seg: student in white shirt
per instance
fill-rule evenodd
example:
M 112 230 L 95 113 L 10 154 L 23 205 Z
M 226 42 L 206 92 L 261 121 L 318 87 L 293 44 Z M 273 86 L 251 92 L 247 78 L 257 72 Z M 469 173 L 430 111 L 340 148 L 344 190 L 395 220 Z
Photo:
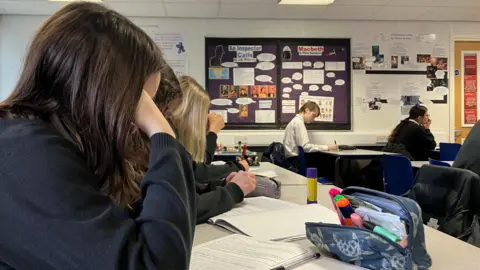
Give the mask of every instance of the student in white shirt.
M 286 127 L 283 142 L 285 150 L 285 154 L 286 158 L 292 160 L 297 158 L 298 154 L 298 146 L 303 146 L 305 153 L 316 152 L 324 150 L 337 150 L 339 146 L 335 145 L 317 145 L 310 142 L 308 134 L 305 123 L 309 123 L 313 122 L 316 117 L 318 117 L 320 110 L 319 106 L 314 102 L 308 101 L 301 107 L 298 113 L 290 122 Z

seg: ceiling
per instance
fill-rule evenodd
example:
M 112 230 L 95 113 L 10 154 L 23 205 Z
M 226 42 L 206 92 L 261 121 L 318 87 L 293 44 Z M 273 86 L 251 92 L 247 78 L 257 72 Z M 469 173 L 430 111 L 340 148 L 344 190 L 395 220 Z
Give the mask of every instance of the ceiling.
M 411 20 L 434 21 L 480 21 L 480 0 L 338 0 L 331 6 L 300 6 L 278 5 L 276 0 L 104 0 L 105 4 L 127 16 L 158 17 L 203 18 L 219 18 L 268 19 L 302 19 L 361 20 Z M 49 15 L 66 3 L 58 2 L 49 2 L 45 0 L 0 0 L 0 14 L 45 15 Z

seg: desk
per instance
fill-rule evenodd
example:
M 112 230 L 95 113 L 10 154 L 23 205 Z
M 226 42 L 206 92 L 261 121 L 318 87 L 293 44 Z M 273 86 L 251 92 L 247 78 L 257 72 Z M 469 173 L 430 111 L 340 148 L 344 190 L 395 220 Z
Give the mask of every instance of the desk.
M 480 248 L 471 245 L 456 239 L 450 236 L 435 230 L 429 227 L 425 226 L 425 233 L 427 249 L 433 260 L 432 270 L 473 269 L 480 269 L 479 263 L 480 252 Z M 194 246 L 231 234 L 229 232 L 218 227 L 205 224 L 196 226 Z M 296 186 L 282 186 L 282 200 L 288 201 L 301 204 L 305 204 L 307 189 L 306 185 L 300 185 Z M 333 207 L 328 195 L 328 190 L 333 186 L 329 185 L 318 185 L 318 203 L 325 206 L 333 211 Z M 302 246 L 309 247 L 314 246 L 307 240 L 302 240 L 294 242 Z M 337 270 L 342 270 L 353 269 L 348 264 L 343 267 L 336 267 Z
M 338 185 L 342 185 L 338 183 L 344 183 L 341 179 L 341 159 L 345 159 L 348 160 L 347 167 L 350 168 L 351 160 L 355 160 L 364 159 L 368 160 L 372 159 L 381 158 L 385 155 L 397 155 L 399 154 L 368 150 L 356 149 L 358 150 L 329 151 L 320 151 L 317 153 L 335 158 L 334 167 L 334 173 L 333 175 L 334 179 L 329 180 Z M 332 175 L 330 172 L 329 176 L 332 177 Z
M 300 175 L 278 166 L 268 162 L 260 162 L 260 166 L 258 167 L 251 167 L 251 172 L 256 173 L 266 171 L 271 171 L 275 172 L 278 176 L 274 178 L 276 180 L 280 182 L 282 186 L 301 185 L 307 185 L 307 180 L 304 176 Z
M 412 162 L 412 167 L 419 168 L 423 166 L 424 165 L 428 165 L 429 163 L 429 161 L 412 161 L 411 164 Z M 453 161 L 442 161 L 449 164 L 450 164 L 451 167 L 453 165 Z

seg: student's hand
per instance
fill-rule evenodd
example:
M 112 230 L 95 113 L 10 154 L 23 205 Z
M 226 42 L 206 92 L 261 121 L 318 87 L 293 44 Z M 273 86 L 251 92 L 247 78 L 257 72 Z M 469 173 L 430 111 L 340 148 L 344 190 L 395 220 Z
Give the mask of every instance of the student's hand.
M 239 173 L 235 172 L 233 172 L 227 176 L 226 179 L 226 183 L 232 182 L 230 181 Z
M 227 176 L 227 182 L 229 182 L 237 184 L 243 192 L 244 196 L 248 195 L 250 193 L 255 190 L 256 184 L 256 179 L 255 174 L 254 174 L 250 172 L 240 171 L 229 181 Z
M 176 137 L 172 129 L 167 121 L 163 115 L 153 101 L 150 95 L 143 89 L 135 115 L 135 122 L 138 127 L 150 137 L 157 133 L 166 133 L 174 137 Z
M 328 145 L 328 149 L 329 151 L 334 150 L 338 150 L 339 149 L 338 145 Z
M 426 129 L 430 129 L 431 122 L 432 122 L 430 118 L 424 125 L 425 130 Z
M 209 132 L 213 132 L 216 134 L 217 134 L 225 127 L 225 123 L 223 117 L 217 114 L 213 113 L 208 115 L 208 120 L 209 126 L 208 128 Z
M 238 162 L 243 166 L 245 171 L 249 171 L 249 165 L 247 161 L 246 160 L 242 160 Z

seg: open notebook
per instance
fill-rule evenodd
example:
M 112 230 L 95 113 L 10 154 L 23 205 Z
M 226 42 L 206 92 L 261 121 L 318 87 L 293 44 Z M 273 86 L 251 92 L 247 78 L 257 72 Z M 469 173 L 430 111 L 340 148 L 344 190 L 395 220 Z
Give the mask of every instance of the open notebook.
M 209 222 L 233 232 L 247 235 L 260 240 L 285 241 L 292 241 L 306 238 L 305 222 L 318 222 L 340 224 L 336 213 L 319 204 L 300 205 L 266 197 L 246 198 L 241 204 L 240 204 L 230 211 L 210 219 Z
M 269 270 L 282 266 L 286 268 L 299 265 L 315 259 L 319 257 L 319 255 L 308 249 L 303 248 L 298 245 L 289 243 L 282 243 L 259 240 L 244 236 L 235 234 L 208 242 L 193 248 L 190 265 L 190 270 Z

